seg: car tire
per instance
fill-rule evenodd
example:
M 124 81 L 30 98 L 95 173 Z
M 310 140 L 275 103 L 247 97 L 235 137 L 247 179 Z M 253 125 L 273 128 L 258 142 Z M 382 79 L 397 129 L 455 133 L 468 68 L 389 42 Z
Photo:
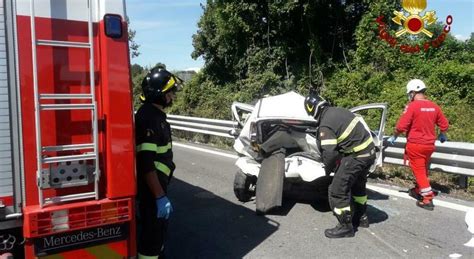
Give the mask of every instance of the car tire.
M 246 174 L 241 170 L 240 170 L 236 172 L 234 180 L 234 193 L 237 199 L 242 202 L 247 202 L 251 200 L 255 195 L 255 187 L 257 179 L 255 176 Z

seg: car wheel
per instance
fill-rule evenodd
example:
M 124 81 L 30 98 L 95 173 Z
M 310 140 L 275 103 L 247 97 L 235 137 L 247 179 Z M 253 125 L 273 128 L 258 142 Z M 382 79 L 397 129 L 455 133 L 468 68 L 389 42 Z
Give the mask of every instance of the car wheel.
M 251 200 L 251 198 L 255 196 L 255 192 L 257 177 L 250 175 L 245 174 L 242 170 L 240 170 L 236 172 L 234 180 L 234 193 L 238 200 L 242 202 L 246 202 Z

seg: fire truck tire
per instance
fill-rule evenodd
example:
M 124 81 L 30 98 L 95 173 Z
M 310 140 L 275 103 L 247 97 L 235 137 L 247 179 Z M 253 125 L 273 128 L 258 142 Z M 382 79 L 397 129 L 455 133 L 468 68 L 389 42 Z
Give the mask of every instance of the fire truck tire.
M 234 193 L 237 199 L 242 202 L 247 202 L 251 200 L 255 195 L 255 190 L 257 178 L 255 176 L 246 174 L 241 170 L 240 170 L 236 172 L 234 180 Z

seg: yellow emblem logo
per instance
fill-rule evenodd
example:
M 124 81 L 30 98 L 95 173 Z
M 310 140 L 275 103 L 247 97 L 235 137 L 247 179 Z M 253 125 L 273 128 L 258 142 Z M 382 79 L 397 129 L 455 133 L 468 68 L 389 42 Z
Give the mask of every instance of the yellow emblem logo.
M 306 107 L 309 112 L 312 112 L 314 108 L 314 107 L 312 104 L 311 106 L 307 104 L 306 103 Z
M 437 20 L 435 11 L 428 11 L 422 16 L 420 16 L 421 12 L 426 8 L 427 4 L 427 0 L 402 0 L 402 8 L 410 15 L 406 16 L 404 12 L 394 11 L 395 17 L 392 18 L 392 21 L 399 25 L 403 26 L 404 28 L 396 32 L 394 36 L 399 37 L 407 33 L 415 35 L 422 33 L 431 38 L 434 35 L 424 27 L 433 23 Z

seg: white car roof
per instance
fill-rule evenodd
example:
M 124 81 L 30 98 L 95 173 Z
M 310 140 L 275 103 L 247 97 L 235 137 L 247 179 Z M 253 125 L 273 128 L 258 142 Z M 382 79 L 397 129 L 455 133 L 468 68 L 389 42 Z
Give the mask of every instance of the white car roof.
M 304 101 L 305 97 L 293 91 L 291 91 L 284 94 L 263 98 L 258 102 L 255 106 L 257 113 L 257 119 L 266 119 L 270 118 L 281 119 L 296 119 L 300 120 L 315 121 L 312 117 L 307 114 L 304 108 Z

